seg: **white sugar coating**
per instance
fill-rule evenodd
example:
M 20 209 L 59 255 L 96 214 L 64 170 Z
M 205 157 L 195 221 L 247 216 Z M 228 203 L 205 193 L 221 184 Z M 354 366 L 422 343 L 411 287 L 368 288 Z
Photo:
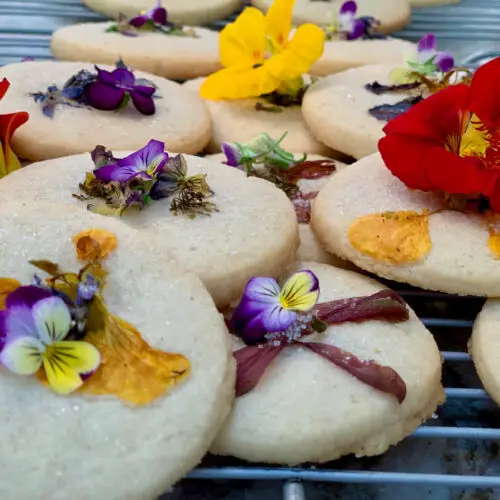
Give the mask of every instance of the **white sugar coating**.
M 324 50 L 322 57 L 311 67 L 310 73 L 315 76 L 323 76 L 344 71 L 348 69 L 367 65 L 382 64 L 391 64 L 394 66 L 403 66 L 405 59 L 405 55 L 415 49 L 415 45 L 407 41 L 394 38 L 383 40 L 325 41 Z
M 293 259 L 299 242 L 296 217 L 293 208 L 285 194 L 269 182 L 255 178 L 247 178 L 241 171 L 196 157 L 187 156 L 188 174 L 207 173 L 207 182 L 216 195 L 210 200 L 217 205 L 219 212 L 191 219 L 182 215 L 175 216 L 169 209 L 171 202 L 167 199 L 154 202 L 143 210 L 125 214 L 121 219 L 122 223 L 139 229 L 145 238 L 161 242 L 181 264 L 201 278 L 219 307 L 223 307 L 239 297 L 249 279 L 254 275 L 278 276 Z M 87 202 L 81 202 L 72 197 L 72 193 L 78 193 L 78 184 L 84 180 L 86 172 L 94 169 L 90 154 L 32 164 L 7 176 L 0 181 L 0 200 L 24 200 L 28 203 L 39 202 L 53 203 L 61 210 L 71 207 L 83 214 L 87 213 Z M 119 157 L 124 157 L 127 152 L 114 152 Z
M 197 37 L 172 36 L 157 32 L 141 32 L 135 37 L 125 36 L 119 33 L 107 33 L 106 29 L 113 23 L 104 23 L 100 22 L 65 26 L 54 33 L 52 37 L 51 48 L 52 52 L 57 59 L 72 61 L 85 61 L 98 64 L 108 64 L 112 65 L 121 57 L 128 66 L 143 71 L 168 78 L 181 80 L 208 75 L 221 68 L 219 60 L 218 33 L 204 28 L 194 28 Z
M 247 142 L 263 132 L 267 132 L 270 136 L 278 138 L 287 132 L 286 136 L 281 144 L 288 151 L 299 153 L 303 152 L 331 156 L 332 152 L 326 145 L 315 139 L 307 127 L 301 112 L 300 107 L 296 106 L 284 108 L 279 113 L 262 111 L 256 111 L 255 104 L 260 100 L 252 98 L 237 100 L 222 100 L 218 101 L 204 100 L 212 117 L 212 137 L 207 149 L 209 153 L 219 153 L 222 142 Z M 199 78 L 183 83 L 185 87 L 197 95 L 203 79 Z
M 297 251 L 296 260 L 304 260 L 328 264 L 344 268 L 352 268 L 353 266 L 349 263 L 328 252 L 324 251 L 319 244 L 309 224 L 301 223 L 299 225 L 300 245 Z M 303 179 L 299 180 L 298 185 L 303 193 L 308 193 L 320 190 L 324 186 L 328 179 L 327 177 L 316 179 Z M 226 160 L 225 154 L 221 153 L 208 155 L 205 158 L 215 161 L 221 162 Z M 336 171 L 339 171 L 348 166 L 345 163 L 335 160 Z M 318 155 L 308 155 L 307 159 L 312 161 L 328 158 Z
M 446 210 L 438 195 L 415 190 L 408 190 L 405 185 L 390 173 L 379 155 L 375 154 L 352 165 L 330 180 L 317 196 L 312 211 L 311 223 L 320 242 L 325 249 L 354 263 L 361 268 L 383 277 L 428 289 L 465 295 L 500 296 L 500 260 L 494 258 L 488 247 L 489 232 L 487 222 L 482 216 Z M 432 247 L 431 251 L 417 263 L 395 265 L 379 261 L 359 252 L 350 243 L 348 236 L 349 227 L 358 217 L 389 211 L 403 211 L 412 210 L 421 213 L 425 209 L 432 210 L 444 209 L 438 213 L 432 214 L 429 219 L 429 230 Z
M 252 391 L 235 400 L 233 410 L 211 448 L 212 453 L 234 456 L 251 461 L 292 465 L 305 462 L 324 462 L 352 453 L 360 456 L 380 454 L 412 432 L 422 421 L 431 416 L 444 397 L 441 381 L 441 357 L 433 337 L 411 311 L 409 321 L 398 323 L 370 321 L 329 326 L 325 333 L 308 337 L 308 341 L 316 341 L 334 345 L 364 360 L 372 360 L 395 369 L 406 384 L 407 394 L 401 406 L 394 397 L 373 389 L 338 367 L 305 348 L 288 347 L 270 364 L 263 377 Z M 385 288 L 375 281 L 357 274 L 322 264 L 299 263 L 296 269 L 310 269 L 318 276 L 321 290 L 319 302 L 372 294 Z M 234 340 L 234 350 L 243 346 L 242 342 Z
M 411 10 L 408 0 L 357 0 L 356 3 L 358 7 L 357 13 L 357 17 L 366 16 L 370 16 L 378 19 L 381 23 L 381 31 L 385 33 L 390 33 L 398 31 L 404 28 L 410 21 Z M 294 24 L 312 23 L 322 25 L 326 25 L 332 22 L 332 16 L 337 14 L 345 0 L 296 0 L 293 12 L 293 20 Z M 253 4 L 262 10 L 266 10 L 273 4 L 274 0 L 254 0 Z
M 498 369 L 500 361 L 500 343 L 498 337 L 498 333 L 500 329 L 500 299 L 488 299 L 484 305 L 482 310 L 475 321 L 468 348 L 474 363 L 476 371 L 481 380 L 485 389 L 498 405 L 500 403 L 500 374 Z
M 382 130 L 387 123 L 369 115 L 369 109 L 382 104 L 394 104 L 410 96 L 409 93 L 399 92 L 376 95 L 365 89 L 365 85 L 377 81 L 382 84 L 390 84 L 389 77 L 390 71 L 397 66 L 393 65 L 374 65 L 351 69 L 322 79 L 312 86 L 305 94 L 302 106 L 302 112 L 305 120 L 312 133 L 320 140 L 335 149 L 358 159 L 376 152 L 378 141 L 384 135 Z
M 241 0 L 212 0 L 208 2 L 205 0 L 163 0 L 162 4 L 166 9 L 168 13 L 168 20 L 175 23 L 193 25 L 207 24 L 213 21 L 223 19 L 234 13 L 241 5 Z M 155 0 L 84 0 L 84 4 L 89 8 L 104 14 L 112 18 L 117 18 L 121 14 L 131 17 L 137 15 L 141 12 L 153 8 L 156 4 Z
M 109 311 L 134 325 L 152 347 L 186 356 L 191 363 L 191 374 L 166 395 L 141 408 L 125 404 L 113 396 L 72 395 L 67 397 L 58 396 L 31 377 L 15 376 L 0 367 L 0 396 L 4 405 L 0 446 L 5 459 L 0 471 L 0 496 L 5 499 L 28 500 L 43 498 L 54 500 L 87 500 L 91 498 L 113 500 L 154 500 L 200 461 L 229 410 L 234 396 L 234 367 L 224 324 L 210 297 L 198 279 L 169 257 L 163 246 L 113 219 L 99 217 L 68 206 L 62 210 L 59 205 L 27 202 L 1 204 L 0 250 L 1 276 L 17 278 L 28 285 L 36 269 L 28 263 L 28 259 L 47 259 L 59 263 L 64 270 L 78 271 L 82 264 L 77 261 L 71 237 L 83 230 L 95 227 L 112 231 L 118 238 L 118 248 L 104 261 L 109 274 L 103 296 Z
M 174 82 L 142 72 L 134 72 L 135 78 L 147 78 L 158 87 L 157 95 L 162 97 L 155 100 L 156 112 L 153 116 L 143 116 L 130 104 L 120 112 L 61 106 L 57 106 L 53 120 L 43 115 L 41 105 L 35 102 L 29 93 L 46 91 L 47 87 L 54 84 L 61 88 L 68 79 L 82 69 L 94 71 L 94 65 L 83 63 L 44 61 L 12 64 L 0 68 L 0 78 L 7 78 L 12 84 L 0 103 L 0 114 L 27 111 L 30 116 L 29 121 L 17 130 L 13 139 L 13 147 L 18 156 L 34 161 L 60 157 L 90 151 L 98 144 L 105 144 L 110 148 L 126 150 L 139 149 L 152 137 L 165 142 L 172 150 L 194 154 L 202 150 L 208 141 L 211 133 L 210 117 L 203 102 Z M 105 69 L 113 69 L 108 66 L 101 66 Z

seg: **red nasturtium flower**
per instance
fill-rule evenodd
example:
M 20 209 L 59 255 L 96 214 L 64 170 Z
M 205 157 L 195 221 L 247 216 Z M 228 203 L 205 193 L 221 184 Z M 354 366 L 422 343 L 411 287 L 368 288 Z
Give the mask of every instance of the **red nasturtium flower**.
M 476 197 L 480 194 L 488 198 L 493 211 L 500 213 L 500 57 L 477 69 L 470 85 L 461 84 L 453 85 L 432 95 L 411 108 L 405 113 L 390 121 L 384 129 L 386 136 L 379 141 L 379 150 L 388 169 L 411 189 L 427 191 L 439 191 L 449 194 Z
M 19 160 L 11 148 L 10 142 L 16 130 L 21 126 L 28 121 L 30 115 L 26 112 L 16 112 L 18 113 L 6 114 L 0 114 L 0 178 L 21 167 Z M 10 82 L 5 78 L 0 81 L 0 100 L 3 98 L 10 86 Z

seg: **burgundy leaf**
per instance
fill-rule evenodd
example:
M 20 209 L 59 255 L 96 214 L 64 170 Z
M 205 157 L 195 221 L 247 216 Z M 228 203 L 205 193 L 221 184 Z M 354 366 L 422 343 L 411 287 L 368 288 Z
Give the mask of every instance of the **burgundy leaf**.
M 294 207 L 296 213 L 297 219 L 299 223 L 310 223 L 311 208 L 311 204 L 310 200 L 315 198 L 319 192 L 313 192 L 305 194 L 299 191 L 296 196 L 292 199 L 292 203 Z
M 405 84 L 393 85 L 385 85 L 381 84 L 377 81 L 373 82 L 365 85 L 365 89 L 377 95 L 381 95 L 385 93 L 397 92 L 414 90 L 418 88 L 422 85 L 421 82 L 414 82 Z
M 313 161 L 305 161 L 292 166 L 283 172 L 287 177 L 290 182 L 296 182 L 300 179 L 316 179 L 329 176 L 336 170 L 335 162 L 332 160 L 315 160 Z
M 296 342 L 326 359 L 347 372 L 369 386 L 381 391 L 395 396 L 401 404 L 406 396 L 406 384 L 394 369 L 389 367 L 380 365 L 373 360 L 363 361 L 352 354 L 334 346 L 322 343 L 306 342 Z
M 270 344 L 263 344 L 252 346 L 246 346 L 233 353 L 237 363 L 236 397 L 242 396 L 250 391 L 256 386 L 269 365 L 288 344 L 284 343 L 278 346 Z
M 394 104 L 385 104 L 374 107 L 368 110 L 369 114 L 371 115 L 380 121 L 389 121 L 401 115 L 410 109 L 414 105 L 418 103 L 424 99 L 420 95 L 415 97 L 411 97 L 400 101 Z
M 390 322 L 398 322 L 407 320 L 410 316 L 406 305 L 402 298 L 395 292 L 391 290 L 383 290 L 370 296 L 347 298 L 323 303 L 316 305 L 314 310 L 318 319 L 329 324 L 334 324 L 351 321 L 361 321 L 378 319 Z

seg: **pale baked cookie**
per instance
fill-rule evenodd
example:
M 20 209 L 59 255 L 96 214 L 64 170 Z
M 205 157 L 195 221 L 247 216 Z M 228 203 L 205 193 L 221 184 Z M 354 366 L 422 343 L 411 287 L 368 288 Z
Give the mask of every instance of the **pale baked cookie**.
M 312 231 L 309 223 L 299 220 L 299 225 L 300 245 L 297 251 L 296 258 L 298 260 L 309 261 L 328 264 L 338 267 L 346 268 L 351 264 L 327 252 L 322 249 Z M 306 195 L 317 192 L 327 183 L 329 177 L 323 177 L 316 179 L 300 179 L 297 184 L 301 192 Z M 217 154 L 207 155 L 205 158 L 222 163 L 226 162 L 226 157 L 223 152 Z M 334 164 L 335 168 L 334 174 L 348 166 L 340 161 L 335 160 Z M 328 158 L 317 155 L 308 155 L 307 159 L 311 161 L 328 160 Z M 303 217 L 308 219 L 308 213 Z
M 384 33 L 390 33 L 398 31 L 402 29 L 409 23 L 411 12 L 410 6 L 407 0 L 356 0 L 359 16 L 373 16 L 381 22 L 381 31 Z M 345 0 L 296 0 L 293 15 L 293 24 L 312 23 L 322 25 L 328 23 L 333 13 L 338 11 Z M 253 0 L 253 4 L 257 7 L 263 10 L 267 10 L 272 4 L 274 0 Z
M 284 193 L 268 182 L 255 178 L 248 178 L 240 171 L 197 157 L 185 156 L 189 176 L 206 172 L 208 187 L 215 193 L 208 201 L 214 204 L 216 210 L 207 215 L 200 215 L 193 219 L 182 213 L 174 216 L 169 199 L 155 201 L 136 212 L 133 208 L 123 214 L 120 222 L 137 228 L 142 234 L 141 239 L 153 238 L 169 249 L 182 265 L 200 277 L 219 307 L 224 307 L 240 295 L 247 281 L 251 276 L 261 273 L 277 276 L 293 261 L 299 241 L 296 217 L 292 206 Z M 51 203 L 62 211 L 69 209 L 78 210 L 82 215 L 87 213 L 87 204 L 97 204 L 100 200 L 79 201 L 71 195 L 79 193 L 78 184 L 84 182 L 86 173 L 94 169 L 91 154 L 87 154 L 36 163 L 15 172 L 0 180 L 0 200 L 26 200 Z M 117 157 L 124 157 L 127 153 L 116 152 Z M 103 214 L 99 220 L 107 220 Z
M 234 13 L 241 5 L 241 0 L 213 0 L 208 3 L 204 0 L 164 0 L 163 3 L 169 14 L 169 18 L 174 22 L 189 25 L 200 25 L 207 24 L 213 21 L 223 19 Z M 118 18 L 121 13 L 127 16 L 133 16 L 141 11 L 150 9 L 154 7 L 155 0 L 84 0 L 84 4 L 91 9 L 104 14 L 112 18 Z
M 472 357 L 476 371 L 481 380 L 485 389 L 495 401 L 498 404 L 500 404 L 500 380 L 498 372 L 498 364 L 500 357 L 500 348 L 498 340 L 498 333 L 500 325 L 500 299 L 489 299 L 484 305 L 482 310 L 475 321 L 471 337 L 469 343 L 469 351 Z
M 311 223 L 317 238 L 325 249 L 354 263 L 361 268 L 386 278 L 408 283 L 428 289 L 467 295 L 498 296 L 500 292 L 500 262 L 489 246 L 489 221 L 480 215 L 447 210 L 443 199 L 438 194 L 409 189 L 387 169 L 379 155 L 375 154 L 359 161 L 332 178 L 318 195 L 312 208 Z M 403 220 L 407 217 L 407 227 L 391 217 L 391 212 Z M 387 218 L 379 215 L 388 213 Z
M 71 61 L 84 61 L 99 64 L 113 64 L 121 57 L 130 67 L 167 78 L 181 80 L 205 76 L 221 68 L 218 50 L 218 33 L 204 28 L 193 28 L 196 37 L 168 35 L 158 32 L 141 32 L 136 36 L 127 36 L 117 32 L 105 32 L 113 23 L 88 23 L 76 25 L 69 25 L 58 30 L 52 35 L 51 47 L 52 53 L 57 59 Z
M 390 94 L 377 95 L 367 90 L 364 86 L 376 81 L 384 85 L 390 85 L 389 73 L 394 69 L 393 65 L 372 65 L 351 69 L 322 79 L 309 88 L 304 97 L 302 108 L 302 112 L 307 125 L 315 137 L 332 148 L 359 159 L 376 152 L 378 140 L 383 136 L 382 130 L 386 123 L 369 114 L 369 110 L 374 107 L 385 104 L 394 104 L 413 94 L 402 92 Z
M 244 304 L 245 296 L 232 317 L 232 329 L 244 337 L 248 346 L 253 334 L 262 327 L 264 331 L 292 323 L 282 334 L 267 335 L 265 342 L 235 353 L 237 361 L 237 397 L 233 410 L 211 448 L 212 453 L 233 456 L 250 461 L 291 465 L 306 462 L 326 462 L 351 453 L 361 456 L 381 454 L 408 435 L 434 412 L 445 399 L 441 381 L 441 357 L 433 337 L 398 296 L 371 279 L 323 264 L 301 263 L 297 268 L 310 271 L 292 277 L 294 283 L 287 282 L 282 288 L 268 279 L 256 278 L 247 287 L 247 298 L 252 297 L 256 302 Z M 345 303 L 327 307 L 332 313 L 326 331 L 317 334 L 307 312 L 315 301 L 319 304 L 335 300 L 369 296 L 380 292 L 391 304 L 393 324 L 383 320 L 384 314 L 368 321 L 359 308 L 360 301 L 366 306 L 374 298 L 349 301 L 351 307 L 346 308 Z M 257 310 L 278 307 L 280 314 L 256 316 Z M 233 337 L 235 352 L 245 346 L 241 340 Z M 265 283 L 266 299 L 259 300 L 259 288 Z M 305 347 L 311 341 L 322 354 Z M 348 322 L 351 313 L 357 314 L 358 322 Z M 328 317 L 316 311 L 316 316 L 326 322 Z M 254 375 L 256 371 L 263 374 L 260 379 Z M 296 328 L 299 322 L 306 329 Z
M 415 46 L 410 42 L 394 38 L 389 38 L 380 40 L 376 39 L 371 40 L 367 39 L 329 41 L 325 42 L 324 52 L 322 56 L 311 68 L 310 73 L 315 76 L 324 76 L 336 73 L 352 68 L 369 65 L 380 64 L 388 64 L 397 65 L 401 63 L 405 56 Z
M 210 117 L 203 102 L 176 83 L 140 72 L 134 73 L 138 85 L 143 82 L 138 79 L 147 79 L 157 86 L 156 95 L 160 97 L 154 100 L 155 112 L 152 116 L 142 114 L 135 109 L 131 102 L 119 112 L 72 106 L 62 104 L 54 107 L 53 119 L 43 113 L 45 105 L 50 106 L 50 99 L 37 103 L 31 93 L 46 93 L 49 86 L 57 85 L 60 90 L 69 78 L 83 69 L 96 73 L 91 64 L 47 61 L 14 64 L 1 67 L 0 76 L 12 82 L 9 91 L 0 103 L 0 114 L 23 110 L 29 112 L 30 120 L 17 131 L 12 143 L 14 151 L 22 158 L 35 161 L 91 151 L 96 144 L 105 143 L 108 147 L 118 149 L 139 149 L 153 136 L 166 142 L 171 149 L 179 152 L 196 153 L 203 149 L 210 137 L 211 131 Z M 147 98 L 141 95 L 139 103 Z
M 220 151 L 222 142 L 247 142 L 260 133 L 265 132 L 274 137 L 279 137 L 288 132 L 282 144 L 285 149 L 297 153 L 313 153 L 325 156 L 330 156 L 332 150 L 313 136 L 309 130 L 303 118 L 300 106 L 283 107 L 280 112 L 256 110 L 256 103 L 266 104 L 263 100 L 255 98 L 233 100 L 205 100 L 212 119 L 212 136 L 208 147 L 208 152 L 215 153 Z M 184 83 L 185 87 L 197 94 L 204 79 L 196 79 Z
M 95 247 L 90 242 L 99 241 L 99 255 L 110 253 L 101 262 L 108 274 L 101 295 L 108 312 L 120 318 L 106 323 L 99 341 L 93 332 L 97 329 L 94 292 L 90 278 L 81 278 L 88 288 L 79 290 L 80 304 L 89 304 L 89 312 L 85 313 L 86 323 L 73 311 L 77 327 L 83 326 L 78 348 L 67 340 L 77 334 L 73 328 L 65 338 L 67 310 L 58 299 L 50 298 L 51 304 L 38 302 L 33 308 L 33 316 L 42 321 L 29 327 L 34 336 L 27 339 L 36 345 L 30 353 L 48 360 L 56 352 L 61 355 L 57 379 L 50 378 L 46 363 L 37 375 L 51 385 L 43 385 L 26 371 L 31 365 L 20 358 L 19 350 L 13 349 L 13 333 L 27 335 L 27 330 L 18 330 L 13 296 L 7 299 L 7 320 L 1 341 L 0 393 L 4 404 L 0 446 L 6 459 L 0 471 L 0 492 L 3 498 L 26 500 L 38 498 L 87 500 L 92 497 L 113 500 L 154 500 L 200 461 L 229 410 L 234 396 L 234 369 L 225 326 L 210 297 L 198 279 L 173 260 L 162 247 L 119 221 L 87 213 L 70 206 L 30 202 L 2 204 L 2 237 L 0 245 L 2 310 L 6 295 L 19 286 L 7 276 L 29 286 L 35 271 L 42 280 L 48 274 L 28 263 L 30 259 L 46 259 L 60 265 L 63 271 L 78 273 Z M 79 389 L 69 374 L 82 384 L 76 370 L 89 365 L 97 348 L 101 362 Z M 43 335 L 44 324 L 49 328 L 56 324 L 57 343 Z M 46 291 L 31 288 L 22 296 L 31 299 Z M 49 347 L 40 355 L 36 338 L 42 338 Z M 65 364 L 67 349 L 80 361 Z M 167 381 L 158 370 L 169 368 L 173 380 Z M 12 372 L 24 367 L 26 376 Z M 108 340 L 116 343 L 113 348 L 106 348 Z M 132 326 L 140 334 L 132 337 Z M 95 278 L 95 266 L 88 270 Z M 56 316 L 54 300 L 59 302 Z

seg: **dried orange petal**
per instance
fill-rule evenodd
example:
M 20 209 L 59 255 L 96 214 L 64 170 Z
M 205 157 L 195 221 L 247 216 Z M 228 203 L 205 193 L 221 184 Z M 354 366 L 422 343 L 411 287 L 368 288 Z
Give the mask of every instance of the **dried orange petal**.
M 399 212 L 388 212 L 363 216 L 357 219 L 351 224 L 348 234 L 350 242 L 357 250 L 378 260 L 394 264 L 403 264 L 417 261 L 426 255 L 432 248 L 428 227 L 429 211 L 421 213 L 413 211 L 403 211 Z
M 117 246 L 117 237 L 111 232 L 104 229 L 92 228 L 79 233 L 73 237 L 78 259 L 84 261 L 88 261 L 102 259 L 108 256 Z
M 0 278 L 0 311 L 6 308 L 5 304 L 7 296 L 18 288 L 22 286 L 20 282 L 14 279 L 10 278 Z

